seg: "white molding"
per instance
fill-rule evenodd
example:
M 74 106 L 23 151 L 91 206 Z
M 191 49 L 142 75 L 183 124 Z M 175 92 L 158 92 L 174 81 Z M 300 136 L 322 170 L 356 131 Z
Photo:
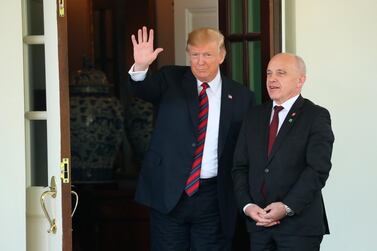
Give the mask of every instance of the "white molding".
M 286 52 L 286 0 L 282 0 L 281 3 L 281 25 L 282 35 L 281 33 L 282 39 L 282 52 Z

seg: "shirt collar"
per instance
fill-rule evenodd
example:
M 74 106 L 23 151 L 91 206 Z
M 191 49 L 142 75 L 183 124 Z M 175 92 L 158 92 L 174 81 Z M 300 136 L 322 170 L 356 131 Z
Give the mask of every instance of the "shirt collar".
M 299 96 L 300 95 L 297 95 L 289 99 L 280 105 L 281 107 L 282 105 L 285 111 L 286 109 L 287 113 L 291 108 Z M 273 103 L 272 110 L 277 104 L 274 100 Z
M 215 77 L 212 81 L 208 82 L 209 88 L 213 93 L 218 93 L 220 89 L 221 85 L 221 75 L 219 69 Z M 201 86 L 202 82 L 198 80 L 197 81 L 198 89 L 201 89 Z

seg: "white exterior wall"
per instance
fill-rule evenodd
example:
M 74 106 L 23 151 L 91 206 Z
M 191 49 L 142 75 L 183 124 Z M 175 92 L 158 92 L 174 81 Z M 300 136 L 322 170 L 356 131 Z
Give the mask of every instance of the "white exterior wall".
M 7 0 L 1 0 L 0 17 L 0 32 L 1 36 L 0 45 L 0 114 L 1 121 L 0 126 L 0 196 L 1 200 L 0 204 L 0 250 L 9 251 L 19 251 L 26 250 L 26 222 L 25 209 L 26 205 L 25 174 L 25 155 L 24 142 L 25 138 L 24 121 L 23 59 L 22 26 L 22 22 L 21 1 Z
M 377 91 L 377 79 L 374 75 L 377 70 L 377 19 L 376 15 L 377 1 L 373 0 L 296 0 L 285 0 L 286 8 L 286 36 L 285 40 L 287 51 L 294 52 L 303 57 L 307 64 L 308 78 L 303 90 L 303 96 L 308 98 L 330 110 L 335 138 L 333 157 L 333 168 L 324 191 L 324 196 L 330 227 L 331 234 L 323 239 L 322 251 L 369 251 L 376 250 L 375 243 L 375 227 L 377 223 L 377 165 L 375 157 L 377 156 L 377 113 L 374 109 Z

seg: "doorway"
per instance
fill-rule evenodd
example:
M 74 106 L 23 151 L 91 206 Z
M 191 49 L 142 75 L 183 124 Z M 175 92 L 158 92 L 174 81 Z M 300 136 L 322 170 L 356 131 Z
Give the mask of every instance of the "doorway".
M 130 97 L 127 88 L 127 73 L 133 62 L 133 51 L 130 37 L 142 25 L 156 29 L 155 1 L 149 0 L 135 1 L 113 0 L 77 0 L 67 2 L 68 24 L 68 45 L 71 121 L 72 185 L 79 195 L 80 202 L 73 220 L 73 251 L 120 250 L 149 250 L 148 209 L 134 202 L 134 195 L 140 166 L 152 129 L 153 112 L 150 104 Z M 174 47 L 167 50 L 174 51 Z
M 173 0 L 150 0 L 128 1 L 122 0 L 77 0 L 67 2 L 68 24 L 69 69 L 71 110 L 72 184 L 80 197 L 80 204 L 73 219 L 73 251 L 120 250 L 149 250 L 148 209 L 133 201 L 139 169 L 153 128 L 153 109 L 151 105 L 130 96 L 126 84 L 128 77 L 127 73 L 133 62 L 133 51 L 130 37 L 142 25 L 156 29 L 156 44 L 165 49 L 152 68 L 157 69 L 162 65 L 175 64 Z M 272 25 L 265 25 L 262 31 L 248 31 L 246 24 L 249 13 L 242 10 L 241 6 L 247 6 L 247 2 L 261 2 L 250 0 L 243 0 L 242 5 L 234 4 L 238 1 L 219 0 L 219 12 L 220 28 L 226 37 L 229 55 L 223 70 L 228 75 L 244 83 L 254 90 L 259 90 L 259 102 L 263 101 L 264 93 L 262 89 L 263 67 L 274 52 L 269 45 L 277 42 L 263 32 L 274 33 Z M 112 134 L 124 132 L 117 137 L 120 141 L 112 141 L 112 145 L 116 145 L 115 149 L 108 151 L 103 142 L 104 148 L 98 150 L 96 163 L 87 161 L 85 155 L 74 151 L 80 143 L 88 143 L 93 136 L 87 135 L 89 124 L 100 119 L 106 126 L 116 127 L 103 118 L 97 119 L 92 115 L 99 111 L 104 114 L 109 112 L 96 105 L 94 111 L 79 105 L 86 102 L 91 104 L 110 97 L 119 104 L 109 113 L 118 113 L 121 106 L 122 113 L 117 123 L 123 126 Z M 253 64 L 241 55 L 249 55 L 253 51 L 248 47 L 251 42 L 260 40 L 263 44 L 259 64 L 261 68 L 248 66 Z M 242 227 L 236 241 L 238 250 L 248 244 L 247 235 Z M 81 131 L 77 131 L 77 121 L 72 121 L 72 113 L 74 109 L 79 111 L 77 117 L 86 126 L 81 126 Z M 251 79 L 248 74 L 249 71 L 260 71 L 259 78 Z M 262 4 L 265 8 L 263 13 L 267 19 L 274 14 L 266 6 Z M 240 32 L 233 32 L 230 25 L 240 23 Z M 92 152 L 97 144 L 89 143 L 84 148 Z M 104 152 L 112 152 L 111 157 L 100 155 Z M 243 65 L 241 73 L 237 72 L 237 65 Z M 271 3 L 280 1 L 270 0 Z

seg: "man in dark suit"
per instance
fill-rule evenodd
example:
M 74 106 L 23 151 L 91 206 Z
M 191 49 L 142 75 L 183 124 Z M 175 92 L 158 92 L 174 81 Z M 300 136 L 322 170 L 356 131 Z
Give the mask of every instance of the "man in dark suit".
M 241 85 L 227 78 L 220 73 L 219 68 L 225 57 L 224 37 L 219 31 L 207 28 L 197 29 L 188 34 L 187 51 L 192 67 L 180 66 L 169 66 L 161 68 L 156 74 L 146 74 L 151 63 L 156 59 L 162 48 L 153 49 L 153 31 L 144 27 L 138 30 L 137 38 L 132 34 L 135 62 L 129 72 L 132 91 L 136 96 L 154 104 L 157 111 L 154 131 L 140 173 L 135 200 L 151 208 L 150 219 L 152 250 L 160 251 L 231 250 L 231 242 L 235 227 L 237 212 L 231 176 L 231 172 L 234 150 L 238 134 L 245 114 L 254 101 L 253 93 Z
M 275 56 L 270 60 L 267 71 L 267 90 L 272 101 L 254 108 L 249 111 L 243 124 L 236 147 L 232 173 L 236 197 L 240 208 L 247 217 L 247 225 L 250 237 L 251 251 L 269 250 L 310 251 L 319 250 L 323 235 L 329 233 L 326 215 L 321 191 L 329 175 L 334 137 L 331 127 L 330 115 L 326 109 L 314 104 L 300 95 L 301 90 L 306 78 L 305 63 L 301 58 L 292 54 L 283 53 Z

